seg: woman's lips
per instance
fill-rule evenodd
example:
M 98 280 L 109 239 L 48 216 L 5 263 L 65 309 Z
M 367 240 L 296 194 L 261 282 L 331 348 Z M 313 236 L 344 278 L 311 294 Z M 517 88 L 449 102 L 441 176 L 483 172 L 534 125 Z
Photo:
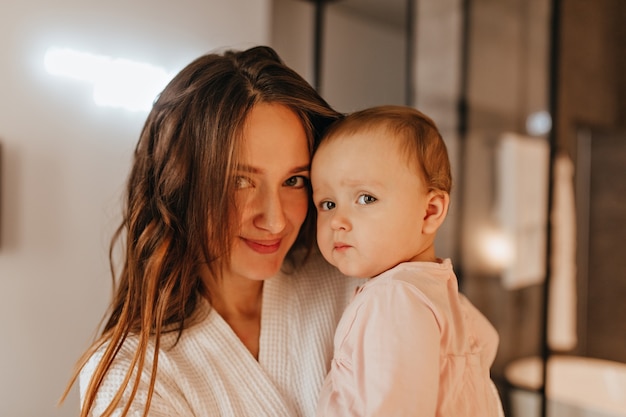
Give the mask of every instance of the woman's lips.
M 253 240 L 242 238 L 245 243 L 249 247 L 254 251 L 261 254 L 270 254 L 274 253 L 278 251 L 281 245 L 281 239 L 265 240 Z

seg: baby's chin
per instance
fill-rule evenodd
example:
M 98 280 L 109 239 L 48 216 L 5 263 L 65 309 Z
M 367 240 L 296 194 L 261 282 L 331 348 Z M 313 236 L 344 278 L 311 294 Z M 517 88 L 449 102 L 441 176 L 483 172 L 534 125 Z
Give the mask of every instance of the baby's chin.
M 402 262 L 393 263 L 389 264 L 375 264 L 369 265 L 365 262 L 357 263 L 353 262 L 349 264 L 335 265 L 343 274 L 354 278 L 369 279 L 374 278 L 378 276 L 388 270 L 393 268 Z
M 356 266 L 341 264 L 333 264 L 344 275 L 355 278 L 364 279 L 368 279 L 373 277 L 383 272 L 382 270 L 380 271 L 376 270 L 374 271 L 362 268 L 361 266 Z
M 338 256 L 334 254 L 333 250 L 321 250 L 323 256 L 327 262 L 339 270 L 343 275 L 354 278 L 368 279 L 383 272 L 386 269 L 377 268 L 367 264 L 367 262 L 360 262 L 354 259 L 349 259 L 340 255 Z

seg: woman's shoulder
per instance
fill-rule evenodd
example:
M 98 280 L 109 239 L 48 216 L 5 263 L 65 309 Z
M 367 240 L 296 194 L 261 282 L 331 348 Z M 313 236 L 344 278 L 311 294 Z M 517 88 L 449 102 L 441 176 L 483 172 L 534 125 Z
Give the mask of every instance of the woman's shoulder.
M 138 334 L 129 333 L 114 351 L 114 356 L 106 372 L 98 395 L 108 391 L 116 392 L 126 378 L 129 369 L 135 369 L 137 365 L 137 353 L 140 347 L 140 339 Z M 92 379 L 97 372 L 101 362 L 106 361 L 106 357 L 110 354 L 109 350 L 112 343 L 109 339 L 94 345 L 93 351 L 83 366 L 79 375 L 79 382 L 81 397 Z M 170 331 L 162 334 L 159 350 L 159 359 L 175 355 L 188 342 L 187 334 L 194 329 L 202 326 L 202 322 L 184 331 L 179 338 L 178 331 Z M 149 338 L 143 365 L 142 378 L 150 375 L 155 351 L 154 335 Z M 159 372 L 166 375 L 168 367 L 162 364 L 169 360 L 160 360 Z
M 98 410 L 111 402 L 126 378 L 127 371 L 131 368 L 134 352 L 137 348 L 137 338 L 133 336 L 129 336 L 122 344 L 113 361 L 105 373 L 95 399 L 94 410 Z M 89 385 L 93 378 L 98 379 L 97 373 L 99 366 L 103 360 L 111 341 L 106 341 L 95 348 L 92 353 L 83 366 L 79 375 L 79 392 L 82 405 Z
M 81 370 L 79 377 L 79 383 L 80 403 L 84 404 L 91 381 L 101 381 L 94 395 L 94 402 L 91 408 L 93 415 L 100 415 L 114 402 L 119 395 L 120 388 L 129 381 L 120 398 L 115 410 L 121 410 L 128 406 L 129 410 L 128 415 L 143 415 L 144 408 L 150 394 L 151 378 L 153 373 L 154 347 L 153 339 L 149 342 L 148 347 L 138 379 L 136 381 L 138 364 L 136 356 L 139 345 L 139 336 L 130 334 L 115 351 L 115 356 L 103 376 L 100 376 L 99 366 L 106 360 L 107 350 L 110 346 L 110 341 L 102 344 L 93 352 Z M 182 370 L 181 366 L 185 361 L 176 361 L 175 349 L 159 348 L 159 367 L 158 377 L 154 382 L 154 394 L 151 401 L 150 415 L 160 416 L 179 415 L 189 415 L 189 404 L 186 399 L 179 382 L 187 380 L 192 375 Z M 135 389 L 134 397 L 131 401 L 131 393 Z M 188 362 L 194 359 L 185 358 Z M 128 375 L 131 371 L 130 381 Z

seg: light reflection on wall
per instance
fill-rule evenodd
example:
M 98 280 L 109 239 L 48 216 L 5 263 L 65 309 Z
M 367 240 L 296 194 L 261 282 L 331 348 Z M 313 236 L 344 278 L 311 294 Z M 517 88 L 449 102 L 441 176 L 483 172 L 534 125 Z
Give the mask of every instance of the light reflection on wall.
M 52 75 L 69 78 L 92 85 L 94 103 L 99 106 L 122 108 L 131 111 L 139 111 L 146 112 L 150 110 L 154 100 L 175 74 L 169 73 L 162 68 L 146 63 L 83 52 L 67 48 L 50 47 L 46 52 L 44 58 L 44 64 L 47 71 Z
M 526 124 L 526 130 L 529 135 L 534 136 L 540 136 L 548 134 L 552 128 L 552 119 L 550 113 L 546 111 L 538 111 L 533 113 L 532 113 L 527 117 Z
M 479 252 L 481 259 L 481 263 L 484 269 L 489 272 L 498 273 L 511 266 L 515 260 L 515 249 L 512 237 L 503 231 L 494 227 L 488 228 L 479 231 L 476 242 L 479 248 Z

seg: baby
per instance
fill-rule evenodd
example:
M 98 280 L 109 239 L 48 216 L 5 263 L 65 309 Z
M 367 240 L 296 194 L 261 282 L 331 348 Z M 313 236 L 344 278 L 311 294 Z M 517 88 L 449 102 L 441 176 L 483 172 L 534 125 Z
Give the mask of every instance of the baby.
M 436 257 L 434 243 L 437 231 L 446 218 L 450 201 L 451 171 L 446 146 L 434 122 L 422 113 L 412 108 L 399 106 L 381 106 L 353 113 L 331 127 L 314 155 L 311 172 L 314 202 L 318 212 L 317 235 L 319 248 L 324 257 L 345 275 L 366 279 L 347 308 L 336 330 L 332 366 L 321 392 L 317 413 L 318 417 L 377 416 L 459 416 L 485 417 L 503 415 L 499 395 L 490 377 L 490 368 L 496 355 L 498 336 L 492 325 L 458 290 L 458 283 L 450 260 Z

